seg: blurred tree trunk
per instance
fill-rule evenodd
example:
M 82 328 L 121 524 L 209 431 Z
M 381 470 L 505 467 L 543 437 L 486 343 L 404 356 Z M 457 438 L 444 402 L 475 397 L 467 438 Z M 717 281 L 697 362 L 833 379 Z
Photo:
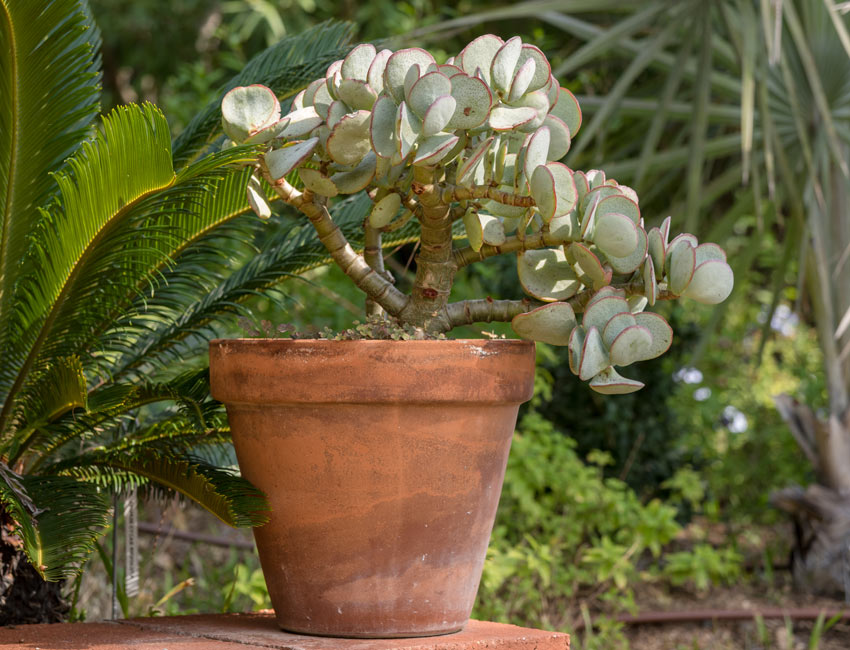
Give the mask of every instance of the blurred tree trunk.
M 823 354 L 829 401 L 828 413 L 819 418 L 808 405 L 799 403 L 786 394 L 775 397 L 777 408 L 815 471 L 818 482 L 805 489 L 792 487 L 773 493 L 771 503 L 792 515 L 795 529 L 795 546 L 792 552 L 791 564 L 795 580 L 799 586 L 809 591 L 833 595 L 843 594 L 850 601 L 850 407 L 850 250 L 850 182 L 833 163 L 820 174 L 821 183 L 811 187 L 811 200 L 807 201 L 810 244 L 805 265 L 806 285 Z

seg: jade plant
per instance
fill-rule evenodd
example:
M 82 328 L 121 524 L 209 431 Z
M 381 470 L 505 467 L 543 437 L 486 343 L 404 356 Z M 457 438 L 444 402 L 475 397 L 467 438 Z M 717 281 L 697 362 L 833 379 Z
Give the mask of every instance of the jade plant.
M 578 100 L 554 78 L 542 50 L 515 37 L 505 40 L 490 34 L 477 38 L 442 65 L 423 49 L 378 50 L 371 44 L 358 45 L 293 98 L 286 116 L 274 92 L 261 85 L 234 88 L 222 100 L 223 131 L 237 144 L 257 144 L 258 152 L 247 188 L 250 205 L 261 218 L 271 216 L 271 199 L 281 199 L 307 217 L 334 261 L 367 296 L 367 311 L 433 336 L 475 322 L 509 321 L 520 337 L 569 348 L 570 369 L 599 393 L 625 393 L 640 389 L 643 383 L 621 376 L 616 369 L 663 354 L 671 345 L 672 329 L 660 314 L 643 310 L 659 301 L 683 297 L 709 304 L 723 302 L 733 289 L 733 273 L 721 248 L 689 234 L 670 235 L 670 217 L 647 231 L 635 191 L 597 170 L 574 171 L 561 162 L 582 124 Z M 502 254 L 515 256 L 517 273 L 526 298 L 512 300 L 449 300 L 454 277 L 461 268 Z M 382 234 L 408 225 L 414 218 L 419 223 L 415 278 L 409 295 L 398 289 L 383 264 Z M 329 206 L 340 197 L 366 191 L 374 204 L 364 223 L 364 250 L 356 251 L 332 218 Z

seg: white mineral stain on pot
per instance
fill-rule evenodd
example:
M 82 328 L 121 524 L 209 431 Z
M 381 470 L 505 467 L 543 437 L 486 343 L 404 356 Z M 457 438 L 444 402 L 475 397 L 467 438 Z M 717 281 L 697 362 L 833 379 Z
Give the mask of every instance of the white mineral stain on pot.
M 476 356 L 481 358 L 495 355 L 496 352 L 486 350 L 480 346 L 474 345 L 466 345 L 466 349 Z

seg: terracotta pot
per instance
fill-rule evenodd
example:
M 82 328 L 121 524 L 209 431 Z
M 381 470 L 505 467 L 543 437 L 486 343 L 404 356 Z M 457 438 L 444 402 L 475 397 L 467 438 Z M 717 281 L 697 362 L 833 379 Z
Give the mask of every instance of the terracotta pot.
M 519 405 L 533 395 L 534 344 L 519 340 L 355 341 L 247 339 L 213 341 L 210 346 L 212 396 L 226 404 L 236 452 L 243 475 L 267 494 L 271 508 L 271 522 L 254 530 L 265 578 L 280 628 L 297 633 L 364 638 L 426 636 L 459 631 L 468 620 L 474 601 L 493 524 Z

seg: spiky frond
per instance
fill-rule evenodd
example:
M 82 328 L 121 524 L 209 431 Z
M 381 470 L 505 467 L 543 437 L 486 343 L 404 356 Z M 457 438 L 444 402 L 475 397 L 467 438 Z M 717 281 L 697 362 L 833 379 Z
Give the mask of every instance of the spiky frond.
M 108 520 L 108 504 L 96 485 L 61 476 L 19 476 L 0 464 L 0 504 L 15 521 L 17 534 L 32 565 L 44 580 L 58 580 L 76 575 Z
M 23 0 L 1 0 L 0 5 L 0 358 L 10 355 L 9 324 L 15 309 L 13 298 L 15 283 L 20 274 L 19 259 L 29 236 L 38 223 L 37 209 L 57 190 L 57 183 L 50 173 L 62 167 L 63 161 L 78 148 L 99 108 L 100 83 L 99 60 L 100 36 L 85 2 L 78 0 L 49 0 L 42 2 Z M 9 387 L 8 375 L 0 373 L 0 403 Z
M 323 73 L 330 63 L 344 56 L 348 49 L 353 30 L 353 25 L 337 22 L 326 22 L 295 35 L 284 38 L 253 59 L 243 70 L 224 85 L 215 99 L 199 112 L 174 142 L 174 162 L 178 167 L 195 158 L 211 142 L 221 134 L 220 119 L 221 100 L 226 92 L 237 86 L 260 84 L 270 87 L 281 97 L 285 98 L 293 95 L 315 77 Z
M 232 471 L 215 467 L 198 458 L 175 458 L 150 446 L 124 446 L 119 449 L 101 448 L 84 454 L 64 463 L 58 463 L 51 470 L 57 474 L 72 476 L 79 480 L 114 489 L 120 489 L 153 483 L 188 497 L 229 525 L 240 527 L 261 525 L 267 521 L 268 506 L 262 493 Z

